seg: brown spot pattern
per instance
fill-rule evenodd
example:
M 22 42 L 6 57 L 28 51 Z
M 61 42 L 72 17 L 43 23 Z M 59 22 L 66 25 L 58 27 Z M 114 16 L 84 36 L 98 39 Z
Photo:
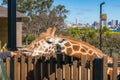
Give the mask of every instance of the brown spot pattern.
M 48 49 L 45 49 L 45 52 L 48 52 Z
M 89 50 L 89 54 L 92 54 L 93 51 L 91 50 Z
M 75 51 L 79 51 L 80 47 L 81 46 L 75 45 L 73 45 L 73 50 Z
M 68 54 L 72 54 L 72 49 L 71 48 L 67 48 L 67 52 Z
M 81 58 L 81 55 L 83 54 L 79 53 L 74 53 L 74 55 L 73 56 L 77 58 Z
M 68 41 L 67 43 L 63 44 L 67 47 L 71 46 L 71 45 Z
M 86 52 L 82 47 L 80 51 L 84 53 Z
M 66 47 L 62 47 L 62 50 L 66 49 L 64 48 Z
M 87 50 L 89 49 L 84 46 L 81 47 L 84 48 L 86 50 Z

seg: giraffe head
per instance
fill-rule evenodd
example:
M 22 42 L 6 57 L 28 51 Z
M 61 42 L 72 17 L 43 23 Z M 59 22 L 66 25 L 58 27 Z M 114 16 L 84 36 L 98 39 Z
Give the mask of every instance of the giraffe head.
M 55 36 L 55 42 L 56 48 L 56 52 L 59 52 L 64 53 L 68 55 L 68 53 L 72 53 L 72 51 L 71 46 L 72 48 L 71 44 L 70 44 L 68 39 L 66 39 L 66 35 L 64 38 L 62 35 L 58 35 L 60 36 Z
M 48 28 L 46 32 L 41 33 L 38 37 L 39 38 L 36 38 L 27 48 L 29 52 L 30 50 L 31 54 L 30 55 L 34 56 L 46 54 L 51 54 L 55 53 L 55 48 L 56 48 L 54 44 L 53 43 L 54 39 L 53 41 L 54 37 L 54 35 L 56 30 L 55 26 L 54 28 Z

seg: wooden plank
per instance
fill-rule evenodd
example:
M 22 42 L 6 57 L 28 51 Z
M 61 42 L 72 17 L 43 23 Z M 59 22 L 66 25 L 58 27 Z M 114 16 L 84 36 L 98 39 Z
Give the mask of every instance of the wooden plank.
M 107 66 L 108 68 L 107 61 L 107 56 L 104 56 L 103 59 L 103 80 L 107 80 Z
M 49 76 L 48 78 L 48 63 L 45 58 L 46 57 L 43 57 L 42 68 L 42 72 L 43 80 L 48 80 Z
M 6 65 L 5 63 L 7 73 L 9 78 L 10 76 L 10 58 L 8 58 L 10 57 L 6 58 Z
M 70 80 L 70 57 L 69 56 L 65 56 L 65 64 L 63 68 L 64 72 L 63 75 L 64 73 L 65 79 L 66 80 Z
M 81 80 L 81 60 L 78 60 L 78 64 L 77 62 L 78 66 L 77 65 L 78 68 L 78 80 Z
M 111 80 L 116 80 L 117 75 L 117 71 L 118 61 L 118 57 L 114 55 L 113 58 L 113 79 Z
M 34 65 L 33 63 L 34 67 L 34 70 L 33 68 L 34 72 L 34 80 L 40 80 L 39 75 L 40 75 L 39 72 L 40 70 L 39 69 L 38 58 L 40 57 L 35 57 L 34 60 Z
M 90 66 L 90 80 L 93 80 L 93 61 L 95 57 L 95 55 L 93 55 L 92 57 L 91 55 Z
M 40 71 L 40 80 L 44 79 L 43 78 L 43 64 L 42 57 L 40 57 L 40 67 L 39 65 Z
M 30 57 L 32 56 L 28 57 L 28 61 L 27 68 L 27 80 L 33 80 L 32 74 L 33 76 L 32 71 L 32 57 Z
M 20 80 L 21 75 L 20 77 L 21 66 L 20 62 L 18 60 L 19 57 L 17 57 L 17 72 L 18 76 L 17 80 Z
M 55 58 L 51 58 L 50 63 L 50 73 L 49 80 L 55 80 L 56 76 L 55 77 L 56 71 L 55 72 L 56 69 L 56 64 L 55 60 L 57 60 Z
M 57 57 L 57 72 L 56 70 L 57 77 L 56 75 L 57 79 L 58 80 L 63 80 L 63 68 L 62 70 L 63 66 L 61 62 L 62 60 L 62 55 L 58 54 Z
M 73 80 L 78 80 L 78 68 L 77 61 L 78 60 L 74 59 L 73 64 Z
M 21 69 L 20 73 L 21 77 L 21 80 L 25 80 L 26 79 L 25 74 L 23 74 L 25 71 L 25 57 L 23 56 L 21 56 L 21 60 L 20 65 L 21 63 Z
M 86 55 L 82 55 L 81 58 L 81 80 L 87 80 L 87 76 L 88 78 L 87 73 L 87 69 L 85 67 L 87 59 L 87 56 Z
M 18 62 L 18 57 L 16 55 L 14 58 L 14 80 L 18 80 L 18 64 L 17 66 Z

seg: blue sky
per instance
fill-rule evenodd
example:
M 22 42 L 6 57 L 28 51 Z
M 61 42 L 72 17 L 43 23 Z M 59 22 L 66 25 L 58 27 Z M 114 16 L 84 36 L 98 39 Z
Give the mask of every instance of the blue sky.
M 67 19 L 65 21 L 68 23 L 75 23 L 75 19 L 77 18 L 79 20 L 77 21 L 84 24 L 85 23 L 93 23 L 95 21 L 99 21 L 100 9 L 100 4 L 101 2 L 105 2 L 105 5 L 103 5 L 103 9 L 102 11 L 107 14 L 107 20 L 109 21 L 113 19 L 114 20 L 120 20 L 120 0 L 54 0 L 53 6 L 59 5 L 60 4 L 65 6 L 69 11 Z M 3 0 L 0 0 L 0 4 L 2 1 Z
M 60 4 L 65 6 L 67 10 L 68 9 L 70 12 L 68 14 L 68 18 L 66 20 L 67 23 L 75 23 L 75 20 L 77 17 L 78 21 L 78 22 L 83 23 L 93 23 L 95 21 L 99 21 L 100 9 L 100 4 L 101 2 L 105 2 L 104 6 L 103 4 L 103 8 L 102 12 L 107 14 L 107 20 L 109 21 L 113 19 L 114 20 L 120 20 L 120 0 L 54 0 L 54 4 L 52 5 L 56 5 Z

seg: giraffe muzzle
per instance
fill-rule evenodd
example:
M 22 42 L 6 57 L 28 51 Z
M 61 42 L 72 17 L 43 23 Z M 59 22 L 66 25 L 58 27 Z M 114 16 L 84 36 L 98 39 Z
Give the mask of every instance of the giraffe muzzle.
M 56 47 L 57 51 L 56 49 L 57 52 L 61 52 L 61 45 L 57 44 L 56 43 Z

